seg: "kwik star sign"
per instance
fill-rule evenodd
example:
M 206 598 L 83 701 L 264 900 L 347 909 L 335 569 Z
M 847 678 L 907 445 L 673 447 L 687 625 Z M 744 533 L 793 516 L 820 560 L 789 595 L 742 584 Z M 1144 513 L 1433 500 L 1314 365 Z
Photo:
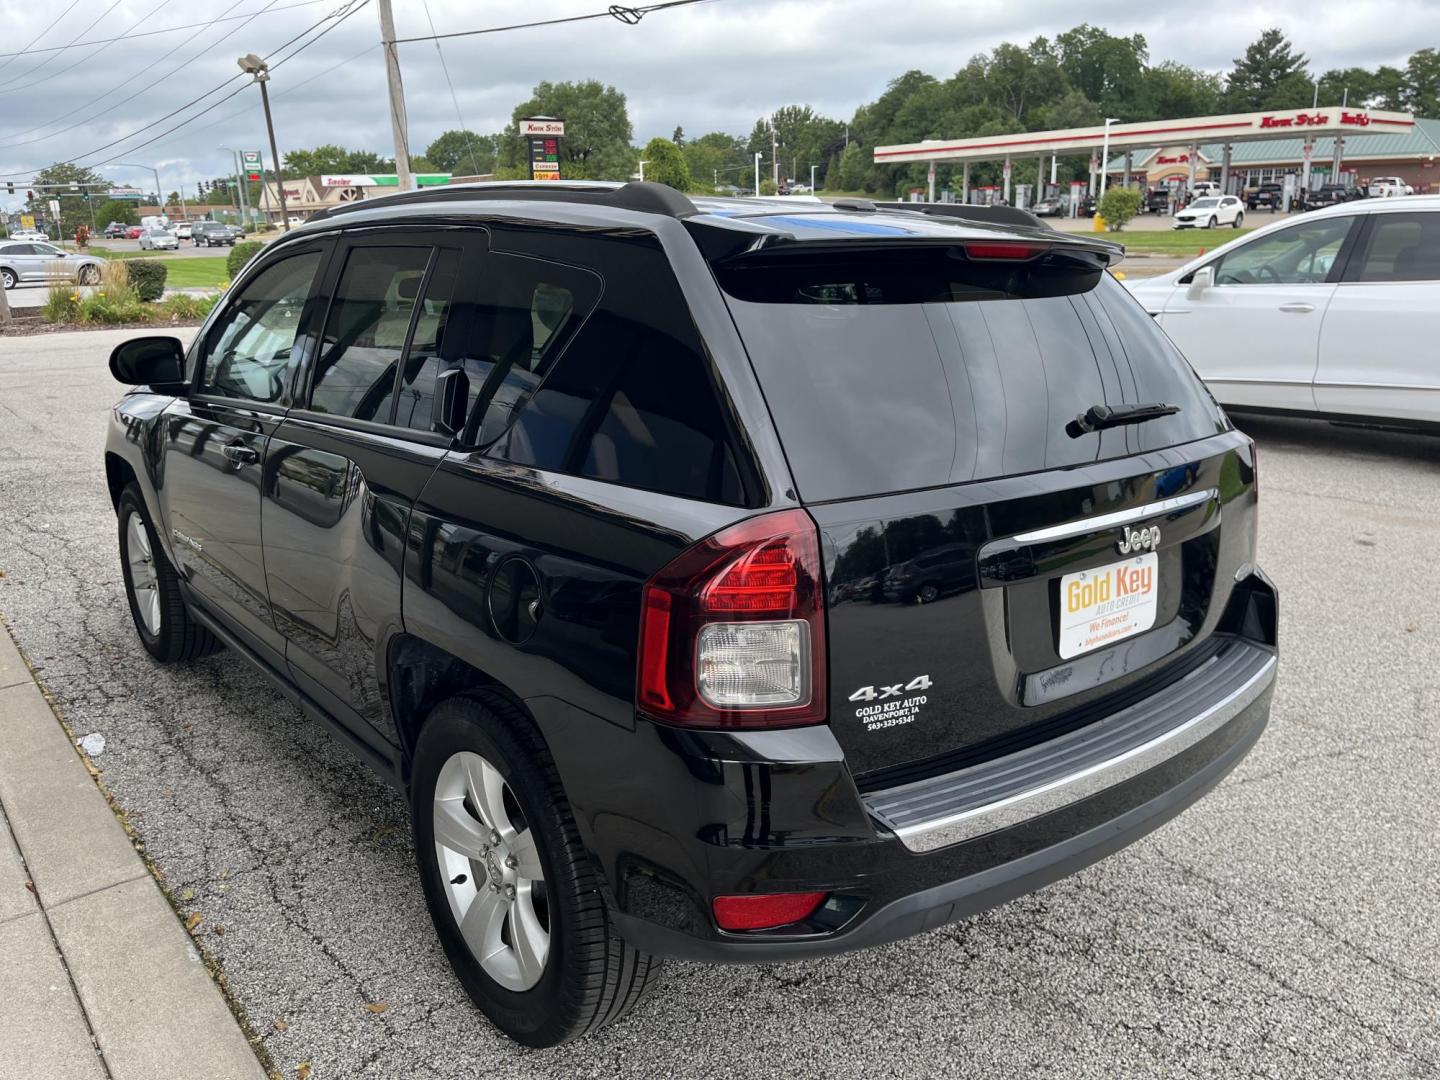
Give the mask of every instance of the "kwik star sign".
M 519 134 L 527 140 L 532 180 L 560 180 L 559 140 L 565 133 L 564 120 L 550 117 L 531 117 L 518 120 Z

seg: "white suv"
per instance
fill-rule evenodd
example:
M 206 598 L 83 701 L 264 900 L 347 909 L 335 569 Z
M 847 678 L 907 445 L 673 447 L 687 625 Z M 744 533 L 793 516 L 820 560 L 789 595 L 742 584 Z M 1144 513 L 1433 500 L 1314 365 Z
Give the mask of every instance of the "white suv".
M 1343 203 L 1270 224 L 1161 276 L 1125 283 L 1181 349 L 1221 403 L 1235 408 L 1440 425 L 1440 375 L 1434 345 L 1440 338 L 1440 195 L 1402 199 L 1364 200 Z

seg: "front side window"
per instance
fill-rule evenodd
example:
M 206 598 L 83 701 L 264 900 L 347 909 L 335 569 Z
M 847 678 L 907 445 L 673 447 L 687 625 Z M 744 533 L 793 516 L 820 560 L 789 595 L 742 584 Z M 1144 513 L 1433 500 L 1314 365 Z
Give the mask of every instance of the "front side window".
M 1353 216 L 1306 221 L 1251 241 L 1225 255 L 1216 265 L 1216 283 L 1220 285 L 1287 285 L 1324 283 L 1331 272 L 1342 244 L 1356 220 Z
M 432 251 L 430 247 L 397 247 L 360 246 L 350 249 L 329 311 L 316 364 L 309 405 L 311 411 L 388 424 L 396 398 L 397 369 L 415 311 L 418 294 Z
M 200 392 L 270 404 L 283 400 L 294 355 L 301 316 L 320 262 L 320 252 L 314 251 L 289 256 L 265 268 L 246 284 L 209 331 L 203 362 Z
M 1386 213 L 1373 215 L 1374 224 L 1355 280 L 1362 282 L 1403 282 L 1440 280 L 1440 212 L 1416 212 L 1412 213 Z

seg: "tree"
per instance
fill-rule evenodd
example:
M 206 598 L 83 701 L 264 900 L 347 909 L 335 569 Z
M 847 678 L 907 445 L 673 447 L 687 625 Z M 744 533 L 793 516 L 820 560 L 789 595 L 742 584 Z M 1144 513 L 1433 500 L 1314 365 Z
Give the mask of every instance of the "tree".
M 712 132 L 695 139 L 688 140 L 681 148 L 694 183 L 700 186 L 719 183 L 739 183 L 744 181 L 753 159 L 748 159 L 744 141 L 725 132 Z
M 91 224 L 90 204 L 78 196 L 84 192 L 97 193 L 109 185 L 92 169 L 66 162 L 58 162 L 36 173 L 31 182 L 34 195 L 27 203 L 26 212 L 52 222 L 48 203 L 52 198 L 58 201 L 61 214 L 59 236 L 72 237 L 80 224 Z
M 1210 114 L 1220 110 L 1223 89 L 1220 77 L 1171 61 L 1166 61 L 1145 69 L 1141 83 L 1141 97 L 1144 104 L 1144 119 L 1172 119 Z
M 559 142 L 562 176 L 567 179 L 624 179 L 635 172 L 637 156 L 631 144 L 632 132 L 625 95 L 615 88 L 593 80 L 575 83 L 543 82 L 536 86 L 530 99 L 517 106 L 513 113 L 514 125 L 501 136 L 500 166 L 512 169 L 526 169 L 526 143 L 518 133 L 518 120 L 528 116 L 554 116 L 565 120 L 566 134 Z
M 1100 106 L 1104 115 L 1114 115 L 1126 120 L 1142 119 L 1145 111 L 1141 91 L 1148 54 L 1145 38 L 1138 33 L 1127 38 L 1115 37 L 1103 29 L 1083 24 L 1056 37 L 1055 43 L 1061 66 L 1072 87 Z
M 128 225 L 138 224 L 138 218 L 133 205 L 130 201 L 110 199 L 99 204 L 95 211 L 95 220 L 99 228 L 103 230 L 106 226 L 113 222 Z
M 1097 214 L 1105 220 L 1107 228 L 1113 231 L 1121 231 L 1125 225 L 1138 214 L 1142 199 L 1140 191 L 1133 187 L 1117 187 L 1109 187 L 1100 199 L 1096 210 Z
M 1424 48 L 1411 55 L 1406 66 L 1408 92 L 1404 99 L 1404 107 L 1418 115 L 1426 117 L 1440 116 L 1440 53 L 1434 48 Z
M 840 159 L 837 182 L 826 186 L 846 191 L 860 191 L 864 185 L 869 164 L 864 152 L 858 143 L 852 141 L 844 150 Z
M 1313 87 L 1309 79 L 1307 57 L 1295 51 L 1281 29 L 1273 28 L 1265 31 L 1260 38 L 1248 47 L 1244 56 L 1235 59 L 1233 68 L 1227 78 L 1224 106 L 1231 111 L 1253 111 L 1265 108 L 1298 108 L 1310 105 L 1313 100 Z
M 438 171 L 467 175 L 481 175 L 493 172 L 495 165 L 498 137 L 494 135 L 481 135 L 468 130 L 453 129 L 445 131 L 426 147 L 424 155 Z
M 692 179 L 689 167 L 681 150 L 674 142 L 660 137 L 654 137 L 641 152 L 641 160 L 645 160 L 645 177 L 647 181 L 663 184 L 683 192 L 692 189 Z
M 297 179 L 314 175 L 358 173 L 363 174 L 378 173 L 382 174 L 395 172 L 395 161 L 368 150 L 349 150 L 334 144 L 326 144 L 310 150 L 295 150 L 285 153 L 281 173 L 284 179 Z
M 670 141 L 674 143 L 677 147 L 683 148 L 686 142 L 682 126 L 677 125 L 674 130 Z

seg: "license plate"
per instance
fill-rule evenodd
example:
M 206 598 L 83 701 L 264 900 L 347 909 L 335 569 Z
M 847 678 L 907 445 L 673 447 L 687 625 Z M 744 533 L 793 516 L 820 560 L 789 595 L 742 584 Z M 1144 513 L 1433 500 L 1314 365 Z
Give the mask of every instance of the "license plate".
M 1059 656 L 1066 659 L 1103 647 L 1151 628 L 1157 616 L 1158 580 L 1158 556 L 1152 552 L 1105 566 L 1063 576 L 1060 585 L 1060 613 Z

